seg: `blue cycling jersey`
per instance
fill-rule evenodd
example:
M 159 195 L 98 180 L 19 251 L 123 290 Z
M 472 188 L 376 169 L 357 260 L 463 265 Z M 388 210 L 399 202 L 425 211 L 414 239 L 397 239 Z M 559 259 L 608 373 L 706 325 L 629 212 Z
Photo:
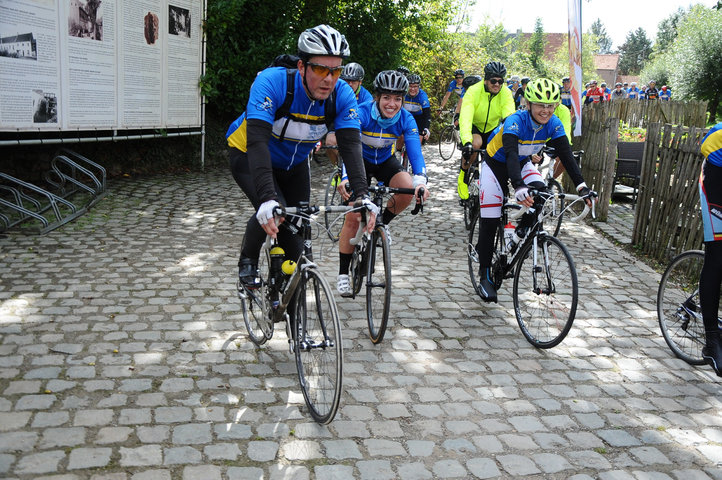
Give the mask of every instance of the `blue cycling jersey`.
M 372 109 L 377 107 L 375 102 L 368 102 L 360 105 L 358 111 L 361 128 L 361 136 L 363 156 L 364 160 L 370 163 L 378 165 L 386 161 L 393 155 L 397 139 L 403 134 L 407 154 L 411 163 L 413 174 L 418 175 L 426 175 L 426 167 L 421 148 L 416 122 L 411 114 L 406 110 L 402 108 L 399 113 L 399 118 L 394 124 L 386 128 L 381 127 L 377 121 L 372 118 Z
M 358 90 L 356 93 L 357 102 L 359 105 L 373 100 L 373 97 L 369 91 L 362 86 L 360 85 Z
M 518 153 L 520 163 L 532 155 L 538 153 L 548 141 L 566 135 L 561 121 L 556 115 L 552 115 L 548 123 L 544 125 L 540 125 L 534 122 L 529 110 L 520 110 L 507 117 L 505 121 L 494 129 L 488 138 L 487 153 L 490 157 L 506 164 L 506 154 L 502 142 L 502 136 L 508 133 L 518 137 Z
M 466 91 L 461 83 L 457 84 L 456 80 L 452 80 L 449 85 L 447 89 L 448 92 L 455 92 L 459 97 L 463 97 Z
M 414 117 L 421 116 L 424 108 L 430 108 L 430 104 L 427 93 L 420 89 L 417 95 L 413 97 L 407 94 L 404 101 L 404 108 L 410 112 Z
M 722 168 L 722 123 L 719 123 L 710 129 L 701 142 L 701 151 L 709 163 Z
M 256 78 L 251 88 L 246 111 L 229 126 L 226 137 L 229 146 L 246 152 L 246 119 L 262 120 L 272 125 L 272 135 L 268 145 L 273 167 L 287 170 L 305 161 L 317 142 L 327 133 L 327 127 L 324 122 L 324 102 L 311 100 L 305 92 L 301 75 L 296 71 L 294 96 L 289 115 L 275 120 L 275 112 L 283 103 L 286 97 L 287 69 L 282 67 L 264 69 Z M 334 121 L 334 129 L 352 128 L 359 129 L 358 116 L 358 105 L 354 92 L 345 81 L 338 80 L 335 86 L 336 98 L 336 115 Z

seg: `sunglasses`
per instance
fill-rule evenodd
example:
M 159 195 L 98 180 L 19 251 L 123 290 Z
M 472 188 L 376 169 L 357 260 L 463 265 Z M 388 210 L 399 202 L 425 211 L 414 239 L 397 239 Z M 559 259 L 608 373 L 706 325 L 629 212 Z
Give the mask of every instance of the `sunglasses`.
M 543 110 L 553 110 L 556 108 L 557 104 L 549 104 L 537 103 L 533 103 L 533 105 L 535 105 L 539 108 Z
M 500 85 L 504 83 L 504 79 L 494 78 L 487 81 L 493 85 Z
M 333 79 L 338 79 L 344 68 L 343 66 L 331 67 L 324 65 L 310 62 L 306 62 L 306 65 L 310 66 L 312 71 L 316 74 L 324 78 L 330 74 Z

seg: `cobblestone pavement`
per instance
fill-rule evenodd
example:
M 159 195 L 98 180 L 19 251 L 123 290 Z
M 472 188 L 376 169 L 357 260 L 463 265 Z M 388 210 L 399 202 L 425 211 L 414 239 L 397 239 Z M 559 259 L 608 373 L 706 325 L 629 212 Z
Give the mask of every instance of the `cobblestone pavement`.
M 722 479 L 722 385 L 708 367 L 692 367 L 674 358 L 662 339 L 656 322 L 655 295 L 660 275 L 612 244 L 589 226 L 565 226 L 561 235 L 576 260 L 580 283 L 580 304 L 573 330 L 560 346 L 543 352 L 526 343 L 514 319 L 509 285 L 502 286 L 499 305 L 482 305 L 469 283 L 465 255 L 465 233 L 455 191 L 456 162 L 442 163 L 428 147 L 433 199 L 422 217 L 401 216 L 393 224 L 394 303 L 390 332 L 376 347 L 367 338 L 362 299 L 338 299 L 344 330 L 344 394 L 338 416 L 329 426 L 317 426 L 307 414 L 283 331 L 260 350 L 248 342 L 234 289 L 238 246 L 250 207 L 225 170 L 112 181 L 109 195 L 85 216 L 45 236 L 9 235 L 0 239 L 0 477 L 13 479 L 98 480 L 229 479 L 422 479 L 479 478 Z M 334 278 L 338 260 L 333 246 L 318 241 L 315 248 L 327 277 Z M 329 168 L 312 166 L 319 187 Z

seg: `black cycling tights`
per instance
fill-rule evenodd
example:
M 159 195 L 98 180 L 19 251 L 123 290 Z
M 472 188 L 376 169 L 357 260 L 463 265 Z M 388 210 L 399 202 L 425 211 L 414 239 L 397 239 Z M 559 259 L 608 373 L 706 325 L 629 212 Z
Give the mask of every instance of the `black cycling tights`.
M 310 198 L 310 172 L 308 163 L 304 162 L 287 170 L 273 169 L 274 185 L 279 204 L 286 206 L 297 206 L 302 202 L 308 202 Z M 234 178 L 257 211 L 261 203 L 258 198 L 246 154 L 235 149 L 231 149 L 230 166 Z M 239 258 L 247 258 L 257 261 L 260 253 L 260 249 L 266 237 L 265 233 L 258 222 L 254 212 L 248 220 Z M 278 242 L 286 253 L 286 258 L 293 259 L 298 259 L 302 253 L 303 243 L 301 236 L 294 234 L 282 225 L 279 227 Z
M 718 325 L 718 312 L 720 300 L 720 286 L 722 283 L 722 241 L 714 241 L 710 242 L 705 242 L 705 252 L 704 263 L 700 278 L 700 302 L 702 306 L 702 313 L 706 332 L 717 332 L 719 328 Z
M 491 266 L 492 257 L 493 255 L 495 234 L 497 230 L 500 218 L 486 218 L 480 217 L 479 230 L 479 236 L 476 248 L 480 262 L 480 268 L 487 268 Z

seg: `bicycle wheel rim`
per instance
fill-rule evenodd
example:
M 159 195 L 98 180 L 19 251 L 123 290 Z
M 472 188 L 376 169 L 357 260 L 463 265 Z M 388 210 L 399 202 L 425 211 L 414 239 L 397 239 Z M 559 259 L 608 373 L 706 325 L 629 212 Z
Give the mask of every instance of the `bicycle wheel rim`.
M 293 340 L 298 377 L 303 395 L 310 414 L 317 423 L 326 424 L 332 421 L 336 414 L 340 403 L 342 375 L 342 343 L 339 319 L 332 293 L 326 281 L 314 268 L 307 268 L 296 293 L 294 318 L 291 326 L 297 330 Z
M 257 289 L 245 292 L 241 296 L 241 305 L 244 321 L 250 340 L 258 346 L 263 345 L 266 341 L 272 337 L 274 330 L 274 325 L 269 316 L 270 306 L 268 302 L 267 286 L 266 281 L 269 275 L 268 267 L 269 263 L 268 250 L 262 250 L 258 260 L 259 276 L 262 280 L 262 285 Z
M 567 335 L 575 318 L 578 299 L 578 288 L 576 270 L 572 259 L 563 243 L 554 237 L 540 234 L 537 239 L 537 246 L 531 241 L 520 253 L 520 258 L 514 276 L 513 298 L 516 317 L 520 328 L 527 341 L 538 348 L 551 348 L 559 344 Z M 536 274 L 533 262 L 533 254 L 536 247 L 538 263 Z
M 336 187 L 341 180 L 341 174 L 336 170 L 331 174 L 327 183 L 324 201 L 324 206 L 337 206 L 343 203 L 341 196 Z M 333 242 L 338 241 L 343 222 L 341 219 L 337 220 L 337 215 L 330 213 L 324 213 L 324 221 L 327 233 L 329 237 Z
M 704 253 L 698 250 L 683 252 L 673 259 L 663 275 L 659 286 L 657 298 L 657 309 L 660 328 L 666 343 L 677 357 L 692 365 L 701 365 L 705 363 L 702 357 L 702 349 L 705 344 L 705 329 L 701 315 L 698 288 L 701 269 L 704 261 Z
M 368 257 L 366 277 L 366 296 L 367 318 L 370 339 L 375 345 L 383 340 L 387 326 L 391 299 L 391 279 L 390 250 L 386 233 L 382 228 L 377 228 L 374 232 L 368 248 Z
M 439 144 L 439 153 L 443 160 L 449 160 L 453 156 L 456 146 L 453 131 L 454 127 L 450 125 L 445 127 L 442 131 L 440 135 Z

